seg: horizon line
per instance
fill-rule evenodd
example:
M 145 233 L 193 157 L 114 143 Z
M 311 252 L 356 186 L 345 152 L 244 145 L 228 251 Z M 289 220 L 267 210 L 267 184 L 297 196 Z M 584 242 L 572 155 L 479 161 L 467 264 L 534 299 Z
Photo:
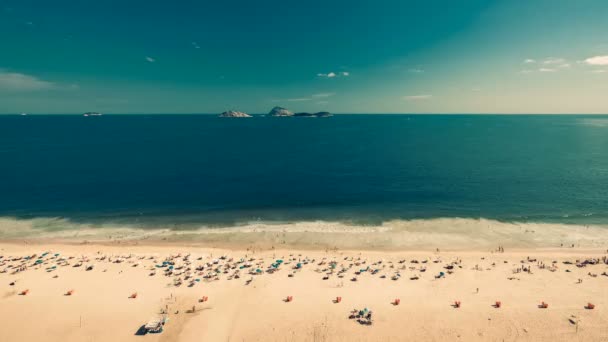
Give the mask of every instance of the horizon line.
M 416 113 L 400 112 L 371 113 L 360 112 L 356 113 L 330 113 L 333 115 L 495 115 L 518 116 L 533 115 L 537 116 L 546 115 L 575 115 L 608 115 L 608 113 L 518 113 L 496 112 L 492 113 L 474 112 L 469 113 L 463 112 L 444 113 L 440 112 Z M 123 113 L 117 112 L 111 113 L 100 113 L 103 115 L 110 115 L 114 116 L 119 115 L 210 115 L 219 115 L 222 113 L 195 113 L 181 112 L 177 113 L 161 112 L 152 113 L 138 112 Z M 53 115 L 62 116 L 81 116 L 85 113 L 25 113 L 26 115 L 22 113 L 0 113 L 0 116 L 49 116 Z M 258 116 L 265 116 L 269 113 L 249 113 L 247 114 Z

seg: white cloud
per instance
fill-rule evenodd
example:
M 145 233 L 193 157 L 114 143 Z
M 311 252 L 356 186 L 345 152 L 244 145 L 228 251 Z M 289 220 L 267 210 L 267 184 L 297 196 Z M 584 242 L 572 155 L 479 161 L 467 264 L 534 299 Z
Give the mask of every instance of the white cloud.
M 526 69 L 519 71 L 519 73 L 524 74 L 528 74 L 533 72 L 534 71 L 529 69 Z
M 145 57 L 146 61 L 147 61 L 151 63 L 154 63 L 156 60 L 154 58 L 147 56 Z
M 280 99 L 273 99 L 272 102 L 300 102 L 316 100 L 322 100 L 324 99 L 335 95 L 335 93 L 318 93 L 307 97 L 294 98 Z M 321 102 L 328 102 L 326 101 L 318 101 Z
M 608 65 L 608 55 L 603 55 L 605 56 L 596 56 L 585 59 L 585 61 L 584 62 L 589 65 L 599 66 L 603 66 Z
M 34 76 L 24 74 L 5 71 L 0 69 L 0 89 L 4 90 L 19 91 L 25 91 L 46 90 L 54 88 L 56 86 L 54 83 L 42 80 Z
M 341 72 L 337 73 L 333 72 L 328 72 L 330 73 L 318 73 L 317 76 L 320 77 L 329 78 L 342 77 L 346 77 L 350 76 L 350 73 L 348 72 Z
M 608 72 L 608 70 L 602 69 L 599 69 L 591 71 L 593 73 L 604 73 Z
M 309 101 L 313 99 L 310 98 L 290 98 L 292 99 L 288 99 L 285 101 L 292 102 L 296 102 Z
M 555 72 L 556 70 L 557 69 L 547 68 L 541 68 L 537 70 L 540 72 Z
M 335 95 L 335 93 L 320 93 L 316 94 L 313 94 L 312 97 L 317 98 L 325 98 L 330 97 Z
M 560 64 L 564 64 L 568 61 L 562 58 L 550 57 L 543 61 L 543 64 L 549 65 Z
M 424 95 L 412 95 L 404 96 L 403 99 L 409 101 L 427 100 L 433 97 L 431 96 L 433 95 L 426 94 L 422 94 Z
M 523 61 L 525 62 L 523 63 L 527 64 L 536 63 L 536 60 L 532 59 L 527 59 Z

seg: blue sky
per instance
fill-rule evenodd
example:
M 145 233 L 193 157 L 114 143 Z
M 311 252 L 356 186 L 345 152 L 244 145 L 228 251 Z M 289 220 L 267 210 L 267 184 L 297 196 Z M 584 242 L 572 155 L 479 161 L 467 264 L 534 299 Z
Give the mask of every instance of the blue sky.
M 164 1 L 0 0 L 0 113 L 79 113 L 87 111 L 110 113 L 217 113 L 229 109 L 263 114 L 276 104 L 297 111 L 330 111 L 338 113 L 608 113 L 608 2 L 599 0 L 506 0 L 420 1 L 392 0 L 366 1 L 274 1 Z

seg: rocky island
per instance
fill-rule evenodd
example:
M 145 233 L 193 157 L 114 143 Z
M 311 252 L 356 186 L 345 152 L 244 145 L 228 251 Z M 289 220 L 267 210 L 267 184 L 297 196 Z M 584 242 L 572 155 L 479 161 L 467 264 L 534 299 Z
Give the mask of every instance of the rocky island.
M 313 113 L 303 112 L 295 113 L 295 114 L 287 109 L 282 107 L 276 106 L 269 112 L 268 116 L 275 116 L 284 117 L 288 116 L 299 117 L 327 117 L 332 116 L 332 114 L 328 112 L 321 112 Z
M 282 107 L 276 106 L 269 112 L 267 116 L 276 117 L 328 117 L 333 115 L 328 112 L 319 112 L 315 113 L 301 112 L 295 114 L 287 109 Z M 230 110 L 219 114 L 219 117 L 248 118 L 246 117 L 253 117 L 246 113 L 238 111 Z
M 223 117 L 242 118 L 247 118 L 252 116 L 248 114 L 243 112 L 230 110 L 220 114 L 219 117 Z
M 290 111 L 282 107 L 276 106 L 268 113 L 268 116 L 283 117 L 287 116 L 291 116 L 295 115 Z

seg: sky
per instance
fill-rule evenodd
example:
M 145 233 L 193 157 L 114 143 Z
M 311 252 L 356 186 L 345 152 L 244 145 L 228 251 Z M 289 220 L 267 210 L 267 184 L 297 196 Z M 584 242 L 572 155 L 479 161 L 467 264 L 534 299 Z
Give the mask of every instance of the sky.
M 608 113 L 608 0 L 444 0 L 306 1 L 272 0 L 257 1 L 119 0 L 90 1 L 76 0 L 0 0 L 0 113 L 30 113 L 65 114 L 92 111 L 121 114 L 136 113 L 218 113 L 231 109 L 254 113 L 267 113 L 273 106 L 282 106 L 296 112 L 377 113 Z

